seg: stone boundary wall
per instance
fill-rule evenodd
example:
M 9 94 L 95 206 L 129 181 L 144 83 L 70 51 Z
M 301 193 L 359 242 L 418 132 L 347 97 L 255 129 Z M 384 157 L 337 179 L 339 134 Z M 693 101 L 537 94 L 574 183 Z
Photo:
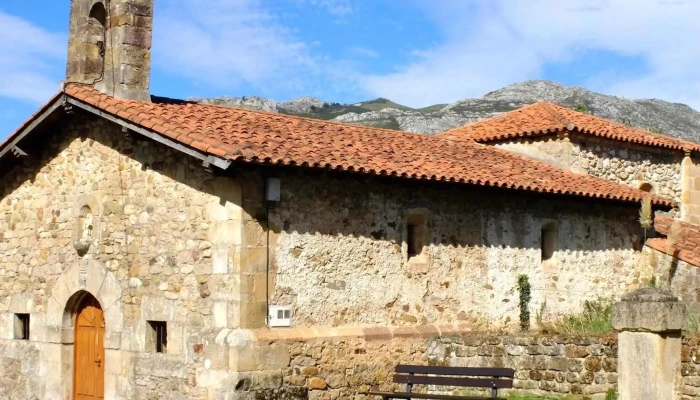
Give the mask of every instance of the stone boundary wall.
M 700 398 L 700 335 L 692 335 L 694 336 L 684 337 L 682 341 L 680 379 L 680 388 L 681 400 L 696 399 Z
M 228 370 L 207 370 L 200 373 L 199 381 L 212 383 L 207 392 L 211 399 L 372 399 L 365 394 L 373 388 L 389 390 L 402 388 L 391 383 L 393 368 L 400 363 L 431 365 L 482 367 L 507 367 L 516 369 L 515 390 L 522 393 L 546 395 L 577 395 L 603 399 L 607 390 L 615 388 L 617 380 L 617 344 L 615 336 L 590 337 L 555 335 L 522 335 L 469 332 L 464 326 L 433 326 L 382 328 L 321 328 L 265 330 L 223 330 L 203 343 L 204 365 L 221 365 L 225 363 L 206 360 L 228 356 Z

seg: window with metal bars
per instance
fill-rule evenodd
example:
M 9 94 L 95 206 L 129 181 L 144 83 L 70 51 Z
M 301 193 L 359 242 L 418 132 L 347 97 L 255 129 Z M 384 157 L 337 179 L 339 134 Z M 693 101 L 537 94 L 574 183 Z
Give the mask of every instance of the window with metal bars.
M 30 314 L 23 313 L 15 314 L 15 325 L 14 329 L 15 333 L 15 338 L 21 340 L 29 340 L 30 332 Z
M 149 329 L 149 337 L 147 343 L 152 351 L 158 353 L 167 353 L 167 321 L 148 321 Z

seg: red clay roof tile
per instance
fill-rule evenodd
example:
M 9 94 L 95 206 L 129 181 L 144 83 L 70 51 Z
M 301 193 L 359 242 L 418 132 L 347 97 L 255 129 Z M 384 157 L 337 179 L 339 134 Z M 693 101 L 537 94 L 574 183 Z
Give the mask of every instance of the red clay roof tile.
M 657 133 L 642 129 L 633 128 L 599 117 L 575 111 L 558 105 L 543 101 L 539 102 L 484 120 L 450 130 L 437 136 L 458 140 L 473 140 L 480 142 L 500 141 L 517 138 L 538 136 L 567 131 L 576 130 L 582 133 L 614 140 L 670 149 L 677 150 L 700 152 L 700 144 Z
M 131 110 L 128 119 L 132 122 L 138 117 L 149 116 L 142 124 L 158 133 L 172 137 L 182 143 L 230 160 L 251 162 L 309 166 L 397 176 L 408 178 L 446 181 L 540 192 L 637 202 L 641 200 L 644 193 L 628 187 L 588 176 L 569 173 L 543 163 L 499 149 L 474 143 L 383 129 L 345 124 L 237 108 L 187 103 L 146 103 L 116 99 L 84 86 L 69 86 L 65 91 L 67 95 L 94 106 L 104 109 Z M 674 206 L 673 200 L 655 197 L 655 205 Z M 175 136 L 172 130 L 183 133 Z
M 112 98 L 89 87 L 71 85 L 65 89 L 65 94 L 84 103 L 116 115 L 124 115 L 129 122 L 138 123 L 145 128 L 216 156 L 235 161 L 306 166 L 396 176 L 403 178 L 455 182 L 520 190 L 632 202 L 640 202 L 645 193 L 629 187 L 593 177 L 571 173 L 531 159 L 489 146 L 467 141 L 310 119 L 244 109 L 191 103 L 147 103 Z M 655 197 L 654 204 L 669 207 L 676 205 L 671 199 Z
M 657 216 L 654 220 L 654 227 L 657 232 L 668 237 L 664 238 L 651 238 L 646 241 L 646 245 L 656 250 L 673 256 L 692 265 L 700 267 L 700 226 L 683 222 L 666 217 Z M 669 240 L 668 236 L 676 236 Z M 677 231 L 672 234 L 673 230 Z

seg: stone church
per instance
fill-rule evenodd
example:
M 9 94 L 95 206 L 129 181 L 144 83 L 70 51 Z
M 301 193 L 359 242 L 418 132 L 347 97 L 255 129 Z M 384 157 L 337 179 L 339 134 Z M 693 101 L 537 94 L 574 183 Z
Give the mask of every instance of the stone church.
M 149 93 L 153 0 L 72 0 L 67 75 L 62 89 L 0 146 L 0 399 L 150 399 L 357 398 L 382 377 L 359 363 L 367 359 L 395 359 L 386 350 L 303 345 L 333 338 L 379 342 L 388 338 L 425 338 L 480 329 L 506 329 L 519 325 L 517 278 L 526 274 L 533 287 L 531 309 L 546 302 L 553 315 L 578 312 L 584 300 L 618 296 L 641 285 L 657 271 L 645 261 L 653 250 L 664 254 L 664 241 L 673 223 L 660 214 L 684 216 L 685 187 L 669 179 L 677 179 L 697 149 L 630 143 L 663 158 L 664 169 L 646 163 L 642 180 L 651 182 L 653 195 L 626 184 L 629 179 L 610 179 L 605 167 L 591 170 L 600 160 L 579 155 L 564 129 L 540 140 L 556 141 L 557 156 L 579 160 L 576 168 L 544 162 L 509 151 L 525 134 L 503 145 L 447 136 L 428 136 L 157 97 Z M 644 246 L 645 234 L 638 221 L 640 205 L 647 198 L 661 225 L 652 251 Z M 603 152 L 603 145 L 586 145 L 587 151 Z M 693 248 L 686 246 L 683 253 L 691 261 Z M 683 230 L 692 238 L 692 224 L 685 224 Z

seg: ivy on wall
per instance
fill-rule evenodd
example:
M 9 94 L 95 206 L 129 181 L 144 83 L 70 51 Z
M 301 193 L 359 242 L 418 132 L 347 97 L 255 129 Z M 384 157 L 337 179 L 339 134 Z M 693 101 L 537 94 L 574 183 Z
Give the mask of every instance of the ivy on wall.
M 523 274 L 518 277 L 519 300 L 520 314 L 520 324 L 521 330 L 525 332 L 530 330 L 530 319 L 529 304 L 531 300 L 531 287 L 528 276 Z

